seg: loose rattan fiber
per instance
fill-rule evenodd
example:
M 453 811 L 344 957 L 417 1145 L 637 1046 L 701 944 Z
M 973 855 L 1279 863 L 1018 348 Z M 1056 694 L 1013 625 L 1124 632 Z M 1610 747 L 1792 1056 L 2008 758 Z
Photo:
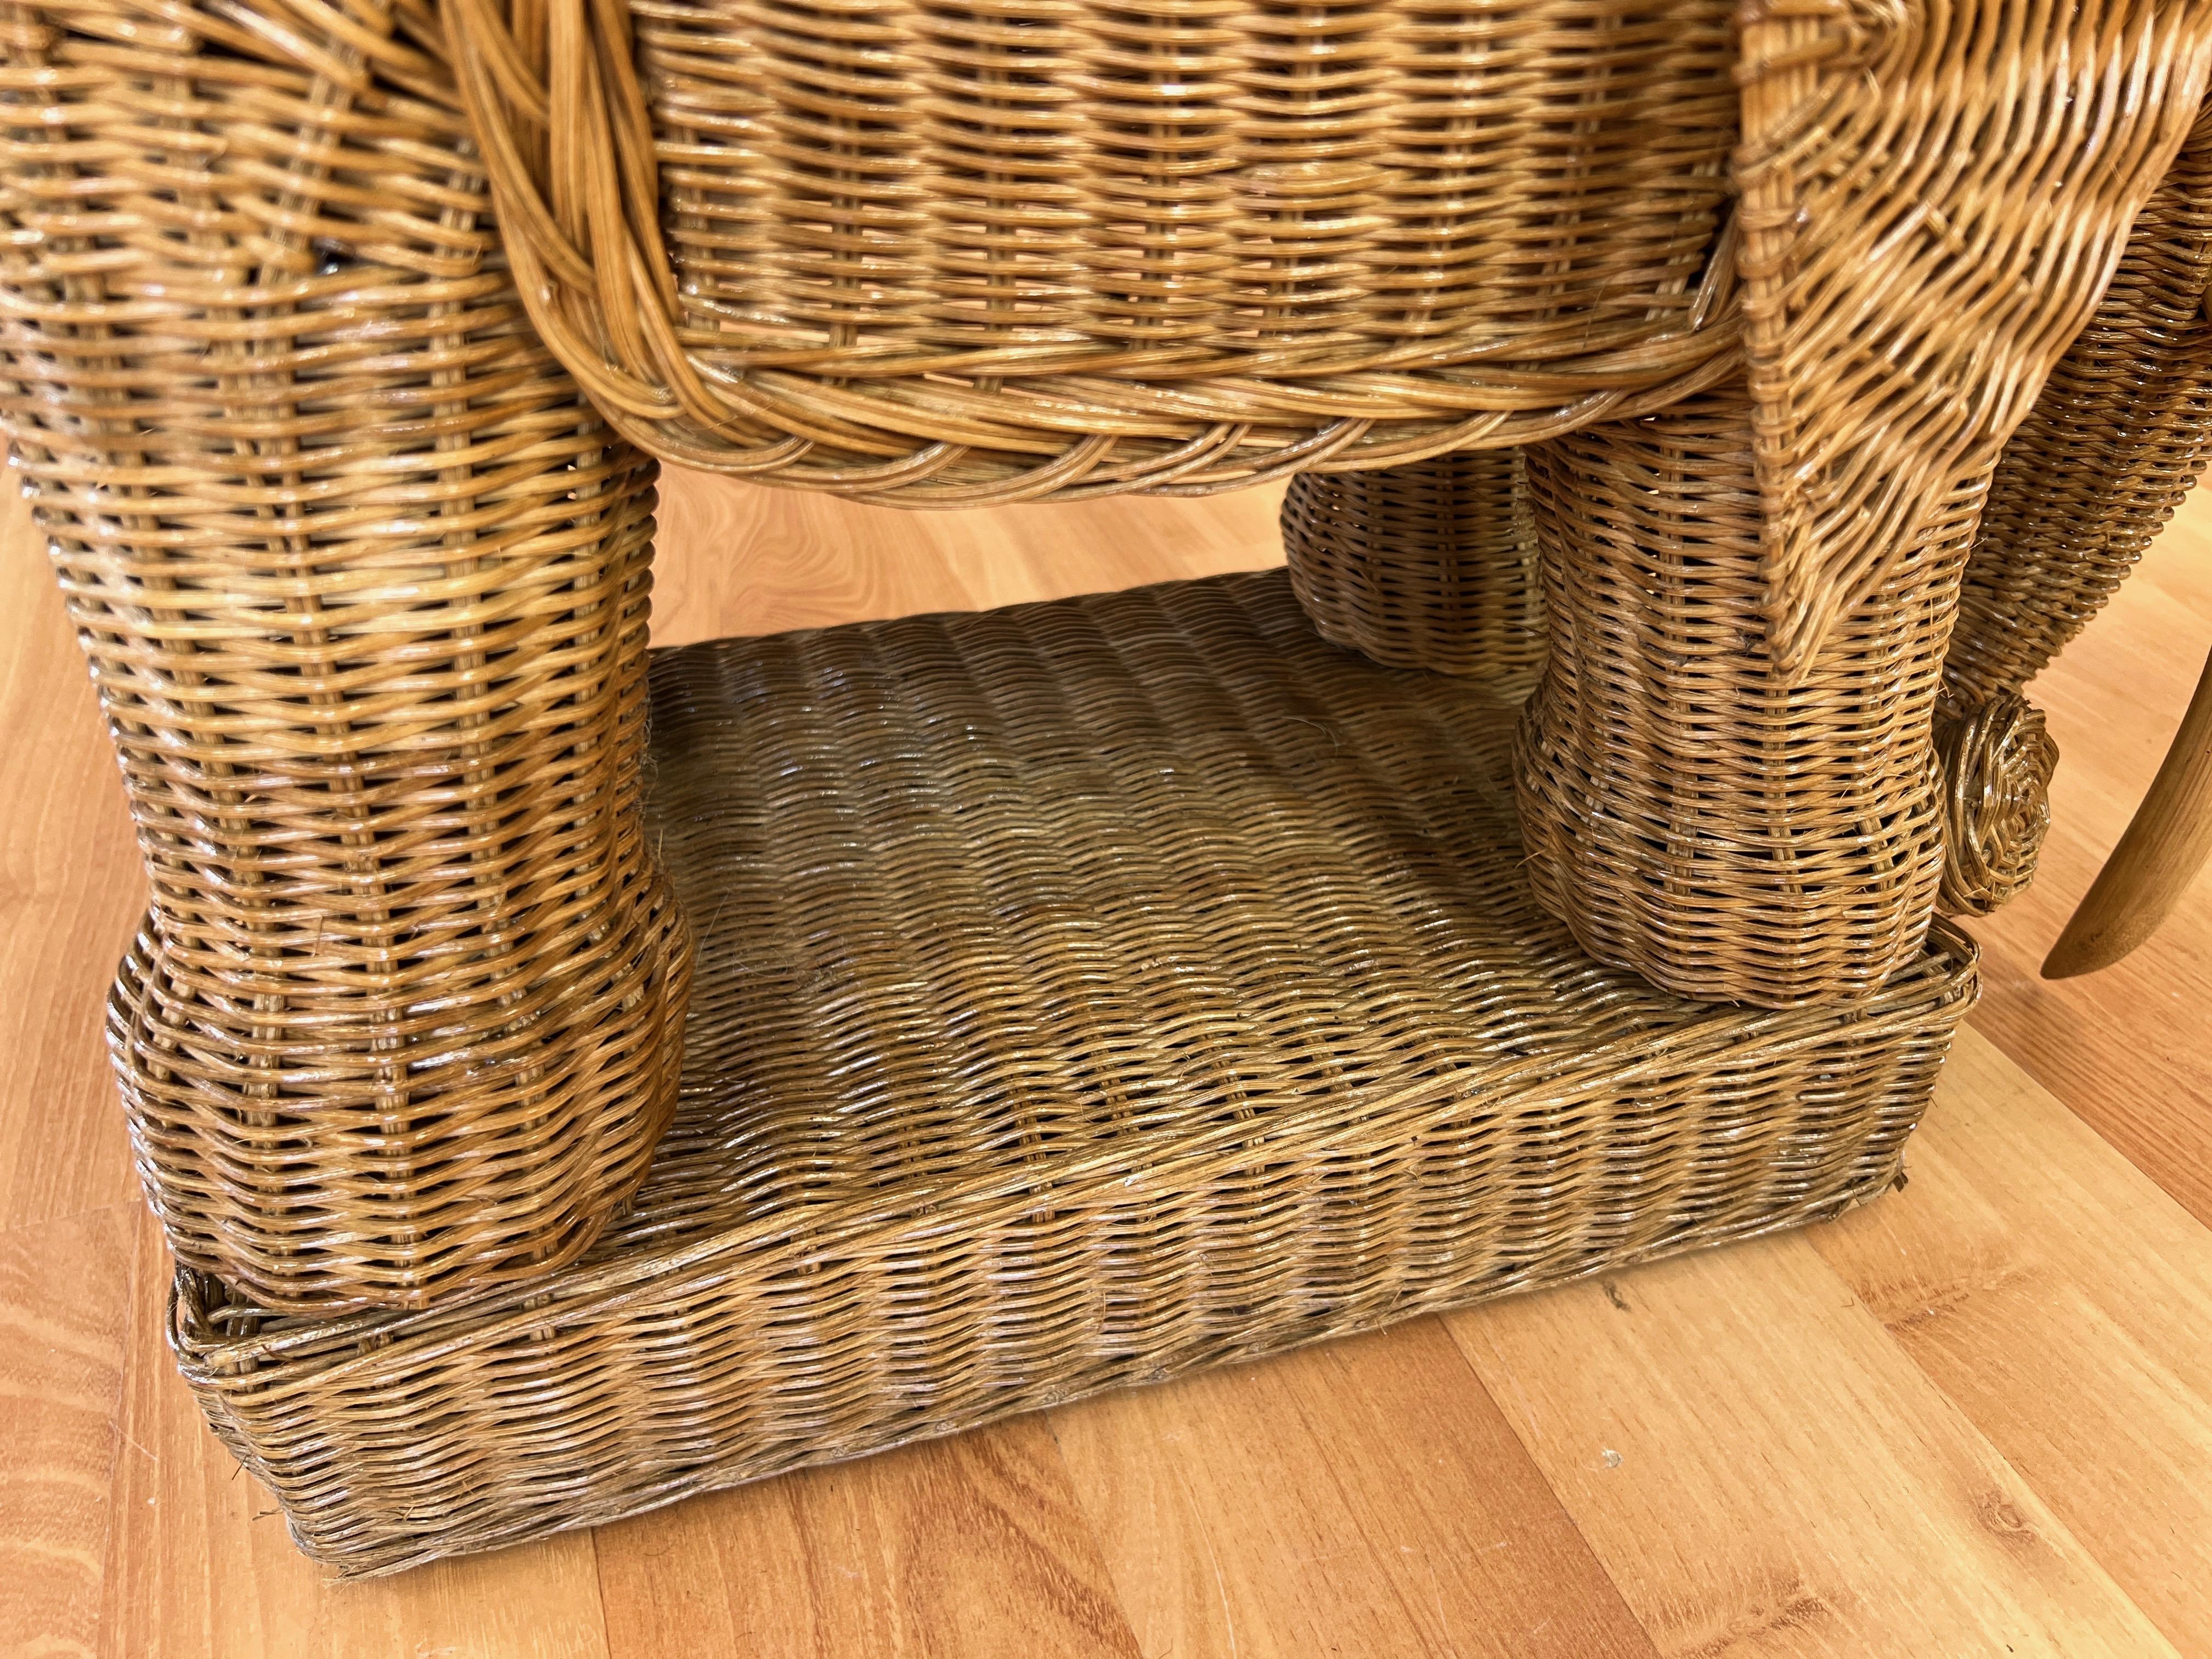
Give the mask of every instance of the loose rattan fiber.
M 1981 478 L 1955 489 L 1948 517 L 1916 550 L 1891 562 L 1884 584 L 1839 621 L 1800 677 L 1784 678 L 1770 653 L 1760 557 L 1761 518 L 1745 398 L 1730 391 L 1632 422 L 1610 423 L 1529 449 L 1528 498 L 1543 562 L 1551 654 L 1526 713 L 1516 771 L 1530 880 L 1539 899 L 1593 955 L 1685 996 L 1778 1006 L 1866 994 L 1917 955 L 1942 875 L 1943 857 L 1929 721 Z
M 1727 372 L 1736 333 L 1719 232 L 1738 115 L 1729 0 L 997 0 L 987 8 L 816 0 L 449 0 L 443 9 L 525 295 L 545 339 L 623 432 L 664 458 L 801 486 L 922 505 L 1230 486 L 1315 465 L 1375 465 L 1544 434 L 1602 415 L 1651 408 Z
M 1356 474 L 1302 474 L 1291 481 L 1280 514 L 1284 547 L 1293 589 L 1309 617 L 1324 636 L 1383 664 L 1484 678 L 1503 689 L 1524 690 L 1532 684 L 1547 652 L 1540 567 L 1525 501 L 1520 449 L 1475 451 Z
M 1316 637 L 1278 571 L 1019 609 L 684 647 L 654 662 L 652 828 L 702 938 L 680 1113 L 636 1204 L 577 1265 L 450 1309 L 310 1322 L 268 1317 L 204 1275 L 180 1276 L 173 1333 L 187 1380 L 228 1443 L 277 1494 L 304 1548 L 348 1573 L 368 1573 L 605 1520 L 714 1487 L 1489 1296 L 1828 1215 L 1888 1185 L 1974 985 L 1972 945 L 1953 933 L 1861 1004 L 1777 1014 L 1687 1004 L 1590 962 L 1528 896 L 1510 804 L 1510 703 L 1470 681 L 1377 667 Z
M 414 89 L 359 75 L 374 11 L 277 30 L 299 62 L 213 15 L 91 6 L 11 7 L 1 24 L 0 417 L 99 685 L 153 889 L 151 911 L 117 979 L 109 1031 L 141 1175 L 178 1257 L 288 1310 L 417 1304 L 461 1286 L 534 1278 L 581 1249 L 638 1182 L 672 1109 L 688 945 L 640 825 L 653 465 L 613 436 L 535 338 L 503 267 L 459 113 L 426 58 L 395 33 L 372 43 Z
M 1949 765 L 1946 794 L 1947 866 L 1942 902 L 1956 913 L 1986 914 L 2031 881 L 2049 819 L 2048 786 L 2057 757 L 2041 716 L 2019 693 L 2100 611 L 2166 522 L 2203 469 L 2212 416 L 2212 324 L 2204 309 L 2212 278 L 2212 108 L 2206 111 L 2135 225 L 2114 277 L 2087 325 L 2069 347 L 1994 471 L 1980 534 L 1967 563 L 1936 722 L 1937 742 Z

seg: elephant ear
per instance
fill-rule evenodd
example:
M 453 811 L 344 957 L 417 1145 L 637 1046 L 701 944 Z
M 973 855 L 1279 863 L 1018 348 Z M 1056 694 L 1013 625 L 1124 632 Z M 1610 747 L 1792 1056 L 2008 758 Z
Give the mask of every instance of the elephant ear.
M 2190 130 L 2212 76 L 2212 4 L 2157 0 L 1751 0 L 1741 15 L 1743 143 L 1736 159 L 1747 345 L 1765 526 L 1762 563 L 1771 654 L 1784 678 L 1800 677 L 1832 623 L 1922 546 L 1946 494 L 1991 465 L 2110 279 L 2133 221 Z

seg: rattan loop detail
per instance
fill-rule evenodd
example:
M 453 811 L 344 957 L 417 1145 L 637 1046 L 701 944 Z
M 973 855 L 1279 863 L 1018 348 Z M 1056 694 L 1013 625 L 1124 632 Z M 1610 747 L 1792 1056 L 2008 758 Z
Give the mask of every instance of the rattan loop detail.
M 1946 855 L 1939 904 L 1952 914 L 1990 914 L 2030 883 L 2050 822 L 2049 787 L 2059 757 L 2042 713 L 2015 694 L 2002 693 L 1989 702 L 1961 709 L 1942 699 L 1934 721 L 1934 743 L 1943 769 L 1942 817 Z

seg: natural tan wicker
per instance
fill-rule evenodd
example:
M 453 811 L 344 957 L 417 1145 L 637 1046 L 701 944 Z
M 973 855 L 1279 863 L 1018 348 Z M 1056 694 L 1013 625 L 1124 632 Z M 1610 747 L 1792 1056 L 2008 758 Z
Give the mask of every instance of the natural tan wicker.
M 285 1309 L 418 1304 L 459 1287 L 534 1278 L 580 1251 L 636 1184 L 672 1107 L 688 946 L 638 818 L 653 465 L 614 437 L 533 337 L 503 269 L 453 100 L 346 82 L 355 26 L 300 38 L 329 68 L 286 67 L 240 25 L 197 15 L 198 46 L 167 14 L 82 6 L 61 33 L 34 9 L 11 11 L 0 87 L 8 163 L 1 177 L 0 416 L 100 686 L 153 887 L 152 909 L 116 983 L 110 1034 L 142 1176 L 179 1258 Z
M 278 1494 L 303 1548 L 352 1574 L 602 1521 L 714 1486 L 1663 1254 L 1827 1216 L 1888 1186 L 1974 983 L 1972 946 L 1949 932 L 1867 1002 L 1779 1015 L 1698 1006 L 1592 964 L 1531 902 L 1517 868 L 1508 775 L 1513 706 L 1474 682 L 1376 667 L 1316 637 L 1278 571 L 1019 609 L 685 647 L 655 661 L 653 831 L 702 935 L 682 1112 L 634 1212 L 558 1275 L 445 1310 L 310 1322 L 270 1318 L 204 1275 L 181 1276 L 173 1331 L 188 1381 L 228 1443 Z
M 1280 520 L 1285 555 L 1294 592 L 1322 635 L 1381 663 L 1483 678 L 1504 689 L 1528 690 L 1544 661 L 1546 641 L 1539 560 L 1526 506 L 1521 450 L 1480 450 L 1358 474 L 1300 474 L 1286 491 Z
M 842 493 L 934 505 L 1151 488 L 1217 489 L 1320 463 L 1374 465 L 1540 435 L 1603 415 L 1656 407 L 1728 370 L 1729 263 L 1714 260 L 1738 115 L 1730 0 L 1003 0 L 982 9 L 697 0 L 547 5 L 446 0 L 524 294 L 544 336 L 623 430 L 665 458 Z
M 1980 915 L 1996 908 L 2031 880 L 2049 819 L 2048 784 L 2057 757 L 2041 717 L 2019 694 L 2104 605 L 2203 471 L 2212 422 L 2212 322 L 2203 313 L 2212 278 L 2212 107 L 2209 107 L 2135 226 L 2114 278 L 2087 325 L 2069 347 L 1994 472 L 1981 532 L 1967 564 L 1936 721 L 1937 742 L 1951 763 L 1946 793 L 1948 861 L 1942 902 L 1952 911 Z
M 1799 678 L 1784 680 L 1768 653 L 1759 551 L 1761 523 L 1746 398 L 1735 392 L 1707 395 L 1657 416 L 1598 427 L 1529 449 L 1527 477 L 1550 617 L 1551 657 L 1526 710 L 1516 776 L 1534 893 L 1593 955 L 1685 996 L 1779 1006 L 1867 994 L 1917 954 L 1942 871 L 1929 720 L 1961 568 L 1984 479 L 1954 489 L 1948 517 L 1910 558 L 1891 561 L 1886 584 L 1842 620 Z
M 1802 672 L 1846 613 L 1893 581 L 1897 562 L 1918 558 L 1928 530 L 1952 514 L 1957 481 L 1988 471 L 2069 341 L 2087 321 L 2136 216 L 2182 144 L 2212 80 L 2212 6 L 2171 0 L 2072 0 L 2062 4 L 1933 4 L 1922 0 L 1754 0 L 1742 10 L 1743 145 L 1736 156 L 1745 324 L 1762 507 L 1769 647 L 1786 674 Z

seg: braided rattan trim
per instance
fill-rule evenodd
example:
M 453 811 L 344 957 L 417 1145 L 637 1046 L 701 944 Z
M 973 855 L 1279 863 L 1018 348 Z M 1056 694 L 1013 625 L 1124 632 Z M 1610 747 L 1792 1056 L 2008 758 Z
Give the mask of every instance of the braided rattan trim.
M 1387 469 L 1346 475 L 1304 474 L 1291 481 L 1280 518 L 1286 562 L 1298 600 L 1323 636 L 1382 663 L 1486 678 L 1504 690 L 1525 690 L 1533 684 L 1547 651 L 1540 569 L 1522 481 L 1522 453 L 1516 450 L 1471 452 Z
M 348 1573 L 369 1572 L 600 1521 L 799 1464 L 837 1459 L 1084 1395 L 1831 1214 L 1889 1183 L 1974 985 L 1971 945 L 1955 933 L 1854 1007 L 1766 1014 L 1687 1004 L 1592 963 L 1529 900 L 1511 823 L 1510 705 L 1474 682 L 1378 667 L 1317 639 L 1277 572 L 1032 607 L 685 647 L 655 661 L 652 828 L 702 938 L 681 1114 L 635 1206 L 579 1265 L 449 1310 L 311 1322 L 270 1319 L 203 1276 L 180 1279 L 173 1330 L 187 1379 L 228 1443 L 278 1494 L 304 1547 Z
M 1985 472 L 2095 302 L 2135 218 L 2185 138 L 2212 76 L 2212 7 L 2159 0 L 2100 0 L 2048 6 L 1928 5 L 1911 0 L 1755 0 L 1744 12 L 1743 145 L 1738 161 L 1747 356 L 1754 398 L 1772 648 L 1786 673 L 1806 668 L 1839 617 L 1886 586 L 1899 562 L 1917 558 L 1949 511 L 1956 480 Z
M 673 1107 L 689 946 L 640 823 L 653 464 L 615 438 L 533 336 L 505 270 L 452 90 L 388 15 L 301 13 L 264 34 L 191 10 L 64 5 L 12 9 L 1 70 L 0 417 L 100 691 L 152 888 L 152 911 L 117 981 L 109 1030 L 141 1174 L 179 1259 L 293 1310 L 422 1304 L 467 1287 L 537 1276 L 580 1250 L 635 1186 Z
M 1714 257 L 1737 117 L 1727 0 L 1520 0 L 1442 10 L 1420 0 L 1008 0 L 985 11 L 742 0 L 448 0 L 445 10 L 524 294 L 542 335 L 621 431 L 665 459 L 872 499 L 941 506 L 1129 489 L 1218 489 L 1308 467 L 1371 465 L 1532 438 L 1662 404 L 1730 372 L 1732 261 Z
M 1954 489 L 1940 530 L 1839 622 L 1796 678 L 1778 676 L 1765 642 L 1759 492 L 1753 477 L 1748 401 L 1730 392 L 1632 423 L 1607 424 L 1528 451 L 1528 485 L 1545 572 L 1551 656 L 1524 716 L 1517 776 L 1530 878 L 1539 899 L 1595 956 L 1682 995 L 1777 1007 L 1869 993 L 1917 954 L 1942 871 L 1936 768 L 1929 727 L 1960 570 L 1985 479 Z

